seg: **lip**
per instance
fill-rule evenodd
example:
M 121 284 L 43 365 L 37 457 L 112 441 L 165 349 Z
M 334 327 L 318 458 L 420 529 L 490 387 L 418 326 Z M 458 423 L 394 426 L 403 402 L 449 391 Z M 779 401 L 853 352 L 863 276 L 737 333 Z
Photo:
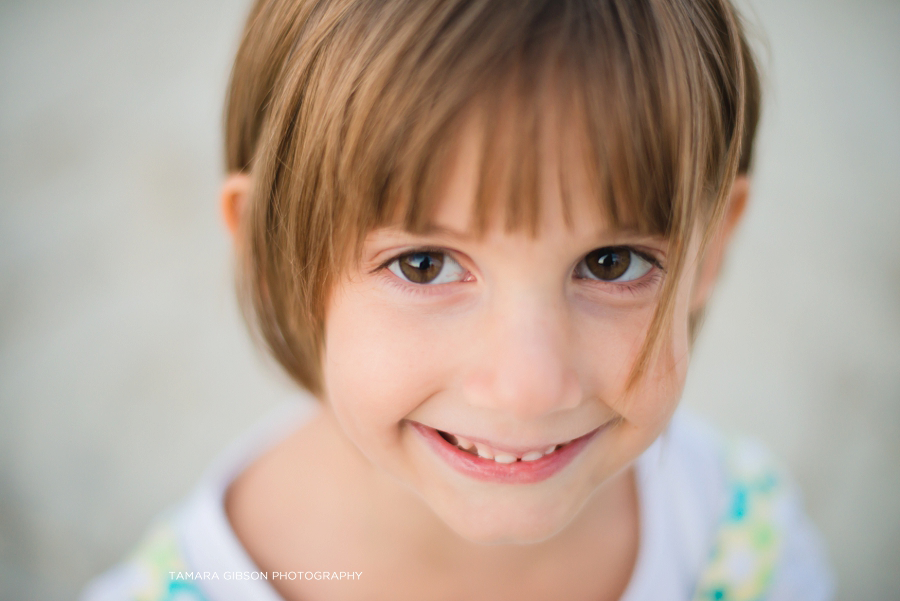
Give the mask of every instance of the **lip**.
M 519 461 L 508 464 L 502 464 L 467 453 L 444 439 L 437 430 L 414 421 L 409 421 L 410 425 L 441 458 L 453 468 L 463 474 L 479 480 L 491 482 L 524 484 L 535 483 L 548 479 L 560 471 L 574 459 L 598 433 L 605 429 L 608 424 L 603 425 L 580 437 L 576 438 L 552 453 L 534 461 Z

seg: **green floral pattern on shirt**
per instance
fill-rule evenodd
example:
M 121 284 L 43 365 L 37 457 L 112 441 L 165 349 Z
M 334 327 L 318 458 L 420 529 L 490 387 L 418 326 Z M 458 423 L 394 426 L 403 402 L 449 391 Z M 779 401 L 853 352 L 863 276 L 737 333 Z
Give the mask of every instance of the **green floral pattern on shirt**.
M 208 601 L 194 582 L 190 580 L 171 578 L 172 574 L 182 573 L 189 571 L 181 551 L 176 534 L 170 523 L 163 521 L 152 528 L 144 540 L 135 551 L 132 560 L 145 576 L 145 586 L 135 594 L 134 601 Z
M 782 547 L 783 518 L 786 510 L 787 496 L 784 476 L 772 458 L 759 445 L 745 441 L 731 444 L 727 458 L 730 495 L 729 501 L 717 531 L 715 543 L 710 560 L 700 577 L 694 601 L 763 601 L 770 586 Z

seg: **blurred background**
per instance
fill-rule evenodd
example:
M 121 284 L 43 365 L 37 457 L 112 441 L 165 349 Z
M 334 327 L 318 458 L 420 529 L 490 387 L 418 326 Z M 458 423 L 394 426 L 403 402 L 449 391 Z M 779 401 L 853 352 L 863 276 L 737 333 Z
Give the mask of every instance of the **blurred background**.
M 0 598 L 11 601 L 73 599 L 89 577 L 109 567 L 133 546 L 152 517 L 184 495 L 217 452 L 266 410 L 299 393 L 251 346 L 233 299 L 230 244 L 218 214 L 217 197 L 221 176 L 221 109 L 229 68 L 249 4 L 244 0 L 121 2 L 110 0 L 3 0 L 0 4 Z M 728 432 L 754 434 L 785 459 L 805 492 L 808 511 L 825 536 L 839 581 L 839 599 L 896 598 L 900 589 L 900 227 L 900 4 L 897 0 L 753 0 L 742 7 L 767 41 L 761 45 L 767 92 L 756 165 L 755 194 L 697 348 L 684 399 Z

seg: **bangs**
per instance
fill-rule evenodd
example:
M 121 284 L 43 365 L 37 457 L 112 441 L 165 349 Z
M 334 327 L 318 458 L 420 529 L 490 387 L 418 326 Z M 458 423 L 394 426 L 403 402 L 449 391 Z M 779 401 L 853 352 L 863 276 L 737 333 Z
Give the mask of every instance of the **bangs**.
M 668 46 L 663 34 L 666 27 L 647 2 L 516 2 L 514 10 L 497 1 L 469 4 L 467 12 L 449 13 L 445 23 L 433 25 L 437 39 L 417 38 L 421 53 L 407 48 L 390 61 L 392 75 L 370 96 L 364 86 L 358 96 L 376 99 L 366 107 L 348 106 L 348 134 L 335 161 L 334 185 L 353 184 L 342 196 L 343 225 L 357 233 L 357 245 L 371 228 L 397 223 L 417 234 L 428 229 L 450 167 L 463 149 L 461 136 L 474 122 L 480 135 L 479 184 L 471 222 L 480 235 L 499 217 L 507 230 L 526 229 L 536 236 L 540 222 L 541 194 L 548 184 L 557 185 L 565 216 L 571 215 L 572 173 L 586 174 L 588 205 L 610 227 L 669 237 L 677 233 L 673 215 L 694 200 L 698 174 L 694 159 L 710 159 L 709 149 L 697 148 L 699 133 L 687 85 L 678 85 L 686 66 L 671 64 L 679 49 Z M 694 189 L 680 196 L 677 186 L 690 183 Z M 545 165 L 557 165 L 557 173 L 547 171 Z M 708 181 L 707 192 L 720 182 Z
M 481 133 L 480 178 L 472 222 L 479 235 L 492 223 L 492 215 L 501 217 L 507 230 L 523 228 L 537 234 L 544 178 L 554 178 L 568 216 L 574 169 L 587 175 L 589 208 L 613 228 L 687 239 L 697 218 L 708 217 L 726 172 L 730 132 L 721 131 L 723 107 L 698 68 L 684 59 L 694 46 L 702 56 L 702 39 L 671 36 L 680 18 L 669 6 L 646 1 L 470 2 L 437 20 L 430 12 L 408 27 L 423 32 L 407 45 L 397 47 L 380 62 L 390 71 L 381 75 L 359 72 L 358 88 L 344 112 L 346 133 L 337 156 L 332 181 L 335 189 L 350 186 L 339 197 L 342 226 L 334 231 L 341 238 L 352 229 L 360 239 L 374 227 L 399 223 L 412 232 L 424 232 L 432 218 L 449 168 L 461 148 L 460 135 L 474 119 Z M 546 164 L 558 165 L 558 173 L 547 173 Z M 559 153 L 555 160 L 548 160 L 547 151 Z

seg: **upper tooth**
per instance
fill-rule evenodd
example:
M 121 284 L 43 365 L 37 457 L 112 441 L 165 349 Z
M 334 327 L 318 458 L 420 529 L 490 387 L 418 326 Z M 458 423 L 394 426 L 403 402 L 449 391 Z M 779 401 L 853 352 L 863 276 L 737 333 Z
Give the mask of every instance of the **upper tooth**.
M 478 456 L 487 459 L 493 459 L 494 455 L 491 448 L 481 443 L 475 442 L 474 445 L 476 448 Z
M 494 461 L 500 463 L 506 464 L 516 462 L 517 457 L 513 455 L 505 453 L 499 453 L 494 456 Z
M 458 446 L 465 450 L 470 450 L 474 445 L 471 441 L 461 436 L 456 436 Z
M 518 457 L 513 454 L 496 450 L 484 443 L 472 441 L 461 436 L 447 433 L 452 442 L 461 449 L 467 451 L 475 451 L 479 457 L 486 459 L 491 459 L 499 463 L 506 464 L 517 462 Z M 560 445 L 554 444 L 541 451 L 536 450 L 528 452 L 521 456 L 521 461 L 535 461 L 550 453 L 554 452 Z

